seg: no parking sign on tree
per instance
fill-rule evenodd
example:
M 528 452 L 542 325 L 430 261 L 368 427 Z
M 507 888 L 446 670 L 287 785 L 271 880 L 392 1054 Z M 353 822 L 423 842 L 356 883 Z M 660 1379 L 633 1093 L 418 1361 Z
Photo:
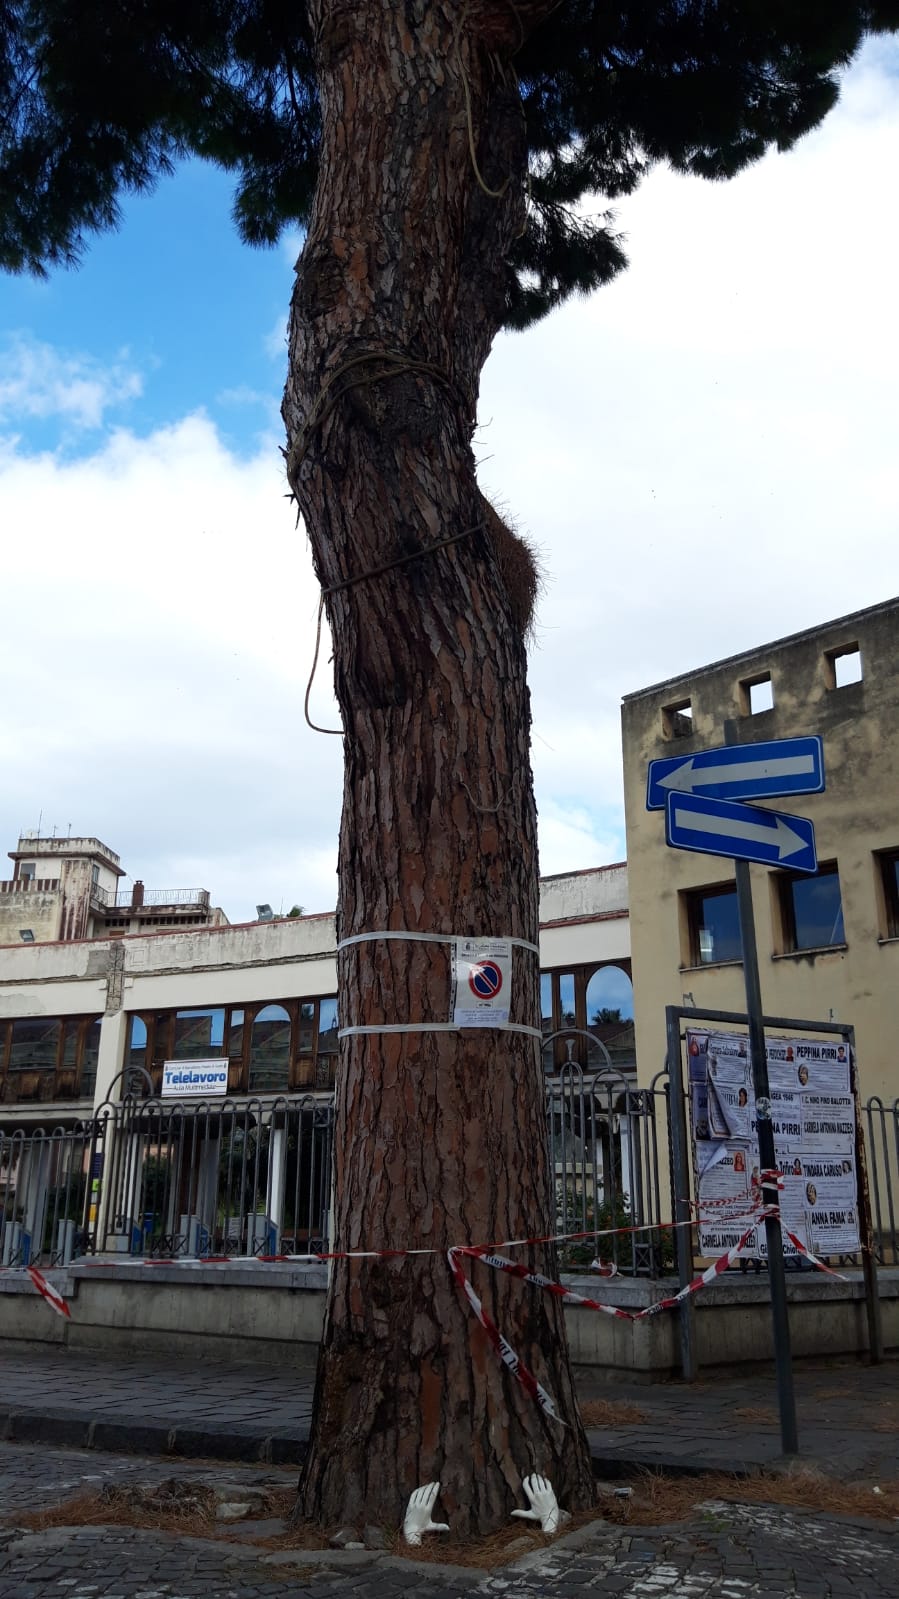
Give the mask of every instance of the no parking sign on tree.
M 506 1027 L 509 1021 L 512 950 L 511 940 L 484 940 L 457 938 L 454 943 L 452 1017 L 454 1025 L 473 1027 Z

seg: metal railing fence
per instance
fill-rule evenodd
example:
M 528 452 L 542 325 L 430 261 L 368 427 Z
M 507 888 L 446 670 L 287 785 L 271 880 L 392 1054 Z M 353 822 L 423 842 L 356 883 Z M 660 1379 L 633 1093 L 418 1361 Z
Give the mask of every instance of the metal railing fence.
M 862 1115 L 868 1184 L 876 1258 L 881 1265 L 899 1265 L 899 1231 L 896 1204 L 899 1193 L 899 1098 L 886 1105 L 879 1096 L 873 1096 L 864 1105 Z
M 333 1143 L 333 1101 L 312 1095 L 183 1104 L 132 1096 L 104 1106 L 90 1121 L 51 1131 L 0 1133 L 0 1267 L 67 1264 L 85 1253 L 157 1258 L 316 1252 L 328 1249 Z M 667 1073 L 642 1090 L 610 1068 L 591 1074 L 571 1061 L 547 1082 L 547 1122 L 555 1201 L 554 1230 L 588 1235 L 559 1247 L 560 1266 L 572 1272 L 599 1258 L 629 1277 L 657 1277 L 674 1271 Z M 880 1264 L 899 1264 L 899 1100 L 887 1105 L 875 1096 L 862 1107 L 876 1257 Z

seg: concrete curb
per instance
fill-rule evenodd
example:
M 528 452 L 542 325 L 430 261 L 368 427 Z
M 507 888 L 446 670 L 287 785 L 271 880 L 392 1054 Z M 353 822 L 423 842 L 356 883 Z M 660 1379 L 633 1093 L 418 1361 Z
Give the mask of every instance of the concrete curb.
M 93 1417 L 76 1412 L 11 1409 L 0 1412 L 0 1440 L 67 1449 L 99 1450 L 117 1453 L 288 1466 L 301 1465 L 308 1449 L 308 1437 L 237 1427 L 231 1429 L 159 1423 L 121 1421 L 107 1416 Z M 594 1476 L 610 1482 L 640 1471 L 663 1472 L 673 1476 L 691 1477 L 713 1472 L 742 1477 L 763 1471 L 779 1473 L 790 1468 L 791 1462 L 777 1453 L 765 1461 L 747 1461 L 745 1457 L 705 1456 L 699 1451 L 670 1454 L 661 1450 L 642 1451 L 637 1444 L 627 1446 L 627 1453 L 610 1453 L 606 1433 L 588 1435 Z
M 260 1463 L 284 1465 L 301 1464 L 309 1444 L 305 1438 L 236 1429 L 229 1430 L 118 1421 L 106 1417 L 92 1418 L 82 1415 L 16 1410 L 0 1412 L 0 1437 L 3 1441 L 42 1445 L 59 1448 L 97 1450 L 126 1454 L 169 1456 L 187 1459 L 210 1459 L 240 1463 Z

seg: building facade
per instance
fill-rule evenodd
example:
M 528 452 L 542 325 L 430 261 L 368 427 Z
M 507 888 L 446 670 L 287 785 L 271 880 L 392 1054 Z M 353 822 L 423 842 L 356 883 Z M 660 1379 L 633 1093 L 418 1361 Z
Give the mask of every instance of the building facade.
M 36 943 L 114 937 L 157 929 L 228 925 L 222 909 L 212 906 L 207 889 L 146 889 L 141 879 L 123 887 L 126 875 L 118 854 L 94 837 L 43 837 L 36 833 L 24 833 L 9 855 L 14 864 L 13 877 L 0 882 L 0 945 L 10 942 Z
M 818 863 L 816 876 L 750 867 L 764 1011 L 769 1015 L 843 1022 L 855 1026 L 862 1095 L 894 1100 L 899 1090 L 895 1043 L 899 1017 L 899 600 L 893 600 L 697 670 L 625 697 L 622 716 L 630 917 L 634 967 L 636 1041 L 642 1082 L 658 1070 L 665 1056 L 665 1006 L 685 1002 L 716 1010 L 746 1011 L 733 866 L 729 860 L 667 847 L 663 812 L 646 809 L 647 767 L 652 759 L 692 753 L 736 741 L 743 743 L 816 734 L 822 737 L 826 784 L 823 793 L 767 802 L 768 808 L 805 815 L 815 823 Z M 727 738 L 724 723 L 737 724 Z
M 335 918 L 325 914 L 243 924 L 114 934 L 71 942 L 12 942 L 0 948 L 0 1129 L 70 1125 L 122 1091 L 122 1072 L 140 1067 L 158 1094 L 165 1062 L 228 1060 L 228 1095 L 258 1098 L 330 1094 L 336 1069 L 338 1027 Z M 552 1035 L 567 1031 L 598 1036 L 621 1073 L 635 1073 L 626 868 L 622 864 L 545 880 L 542 886 L 541 989 L 548 1070 L 570 1057 L 596 1070 L 606 1059 L 590 1038 L 574 1035 L 570 1049 Z

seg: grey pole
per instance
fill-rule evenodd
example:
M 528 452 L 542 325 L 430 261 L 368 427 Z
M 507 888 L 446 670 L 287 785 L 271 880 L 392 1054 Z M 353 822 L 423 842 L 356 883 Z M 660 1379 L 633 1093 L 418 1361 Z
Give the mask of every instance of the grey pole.
M 750 1055 L 753 1078 L 760 1163 L 763 1171 L 776 1172 L 774 1137 L 770 1113 L 770 1097 L 763 1013 L 749 866 L 746 861 L 734 860 L 749 1033 Z M 796 1454 L 799 1450 L 783 1249 L 779 1215 L 769 1215 L 765 1219 L 765 1225 L 782 1449 L 784 1454 Z M 765 1206 L 778 1207 L 778 1189 L 766 1182 L 761 1189 Z M 738 725 L 730 720 L 725 723 L 725 742 L 732 744 L 740 742 Z

